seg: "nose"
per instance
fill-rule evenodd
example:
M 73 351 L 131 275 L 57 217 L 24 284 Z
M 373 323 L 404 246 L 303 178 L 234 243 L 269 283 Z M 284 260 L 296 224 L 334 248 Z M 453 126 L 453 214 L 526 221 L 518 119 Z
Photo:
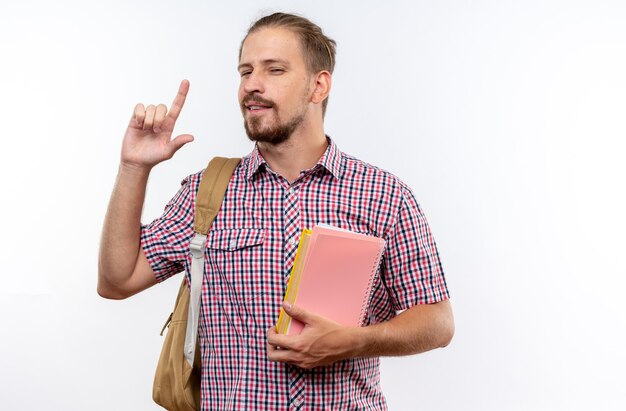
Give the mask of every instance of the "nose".
M 246 94 L 254 93 L 252 92 L 263 93 L 264 89 L 263 82 L 261 76 L 253 71 L 247 75 L 241 78 L 243 90 Z

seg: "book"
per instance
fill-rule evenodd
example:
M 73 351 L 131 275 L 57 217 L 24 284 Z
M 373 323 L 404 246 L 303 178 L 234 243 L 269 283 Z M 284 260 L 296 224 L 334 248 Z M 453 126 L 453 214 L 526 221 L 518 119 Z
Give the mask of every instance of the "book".
M 305 229 L 302 233 L 284 299 L 292 304 L 346 326 L 361 326 L 364 322 L 372 286 L 384 249 L 385 241 L 381 238 L 353 232 L 328 225 L 317 225 L 311 230 Z M 305 324 L 288 316 L 281 307 L 276 329 L 278 333 L 293 335 L 300 334 Z

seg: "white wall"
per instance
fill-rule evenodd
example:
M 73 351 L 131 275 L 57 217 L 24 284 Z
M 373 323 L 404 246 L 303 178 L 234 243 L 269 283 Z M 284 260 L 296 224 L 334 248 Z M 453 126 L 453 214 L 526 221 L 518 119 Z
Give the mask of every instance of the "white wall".
M 626 129 L 626 3 L 617 1 L 534 1 L 276 2 L 60 1 L 0 2 L 0 94 L 2 218 L 0 297 L 0 397 L 5 410 L 157 410 L 150 397 L 153 373 L 162 340 L 157 334 L 173 303 L 178 280 L 170 281 L 123 302 L 100 299 L 95 292 L 100 230 L 117 169 L 122 136 L 136 102 L 170 104 L 181 78 L 189 78 L 192 87 L 176 130 L 193 133 L 197 139 L 152 173 L 142 221 L 157 218 L 185 175 L 200 170 L 212 155 L 245 155 L 252 147 L 244 134 L 236 100 L 238 45 L 249 23 L 265 11 L 299 11 L 321 25 L 338 43 L 338 61 L 327 118 L 327 131 L 344 151 L 392 171 L 412 186 L 426 212 L 441 253 L 455 311 L 457 333 L 449 348 L 417 356 L 383 360 L 382 380 L 391 410 L 520 410 L 625 409 L 625 247 L 624 140 Z

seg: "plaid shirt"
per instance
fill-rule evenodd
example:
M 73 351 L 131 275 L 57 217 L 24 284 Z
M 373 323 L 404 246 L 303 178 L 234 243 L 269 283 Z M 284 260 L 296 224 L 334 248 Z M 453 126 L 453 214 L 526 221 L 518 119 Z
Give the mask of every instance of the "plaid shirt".
M 314 168 L 306 170 L 292 183 L 271 170 L 256 147 L 239 165 L 230 181 L 221 209 L 208 233 L 199 334 L 202 363 L 202 410 L 385 410 L 386 403 L 379 384 L 379 358 L 355 358 L 307 371 L 292 365 L 268 361 L 266 351 L 266 330 L 276 323 L 293 262 L 301 230 L 323 223 L 384 238 L 387 242 L 370 301 L 367 324 L 390 320 L 397 312 L 419 304 L 433 303 L 449 297 L 436 246 L 426 221 L 410 189 L 395 176 L 341 152 L 329 138 L 329 146 Z M 141 246 L 159 282 L 181 271 L 190 272 L 189 243 L 193 236 L 194 204 L 202 173 L 202 170 L 183 179 L 179 190 L 166 206 L 163 215 L 149 224 L 141 226 Z

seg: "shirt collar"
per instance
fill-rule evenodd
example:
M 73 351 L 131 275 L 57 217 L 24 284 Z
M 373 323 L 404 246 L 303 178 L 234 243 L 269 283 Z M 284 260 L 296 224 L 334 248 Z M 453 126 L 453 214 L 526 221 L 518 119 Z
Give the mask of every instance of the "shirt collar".
M 310 170 L 313 170 L 322 167 L 331 173 L 335 178 L 340 179 L 342 175 L 342 153 L 332 139 L 326 135 L 328 146 L 325 152 L 320 158 L 315 166 Z M 252 179 L 256 172 L 263 166 L 267 166 L 267 164 L 260 152 L 256 143 L 253 151 L 249 154 L 249 158 L 246 176 L 247 179 Z
M 257 144 L 255 144 L 253 151 L 249 154 L 249 158 L 246 177 L 249 181 L 259 169 L 262 165 L 266 165 L 266 161 L 262 156 L 258 148 Z
M 328 136 L 326 136 L 328 142 L 328 146 L 325 152 L 319 160 L 316 166 L 322 166 L 332 174 L 336 179 L 341 179 L 342 173 L 342 161 L 342 153 L 337 146 L 334 141 Z

